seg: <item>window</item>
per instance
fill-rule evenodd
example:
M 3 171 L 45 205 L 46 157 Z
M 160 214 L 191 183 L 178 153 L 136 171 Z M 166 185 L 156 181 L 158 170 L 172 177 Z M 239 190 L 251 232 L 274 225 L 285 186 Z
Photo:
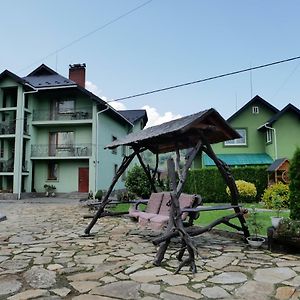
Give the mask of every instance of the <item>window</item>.
M 75 110 L 75 101 L 73 100 L 60 100 L 58 101 L 57 102 L 57 112 L 61 114 L 69 113 L 73 113 Z
M 252 109 L 252 113 L 255 114 L 259 114 L 259 107 L 257 106 L 253 106 Z
M 126 156 L 126 146 L 124 145 L 122 145 L 122 156 Z
M 114 175 L 116 175 L 118 170 L 118 165 L 116 164 L 114 164 Z
M 57 180 L 58 178 L 58 164 L 55 162 L 49 162 L 48 165 L 48 180 Z
M 49 155 L 51 156 L 56 155 L 56 150 L 63 150 L 72 151 L 74 147 L 74 132 L 72 131 L 67 131 L 63 132 L 53 132 L 49 133 Z
M 112 152 L 112 154 L 117 154 L 117 148 L 115 148 L 111 150 Z M 112 137 L 112 141 L 113 143 L 116 139 L 117 141 L 117 137 L 113 136 Z
M 0 158 L 4 158 L 4 140 L 2 139 L 0 139 Z
M 242 137 L 237 139 L 226 141 L 224 143 L 225 146 L 246 146 L 247 144 L 247 140 L 246 133 L 247 133 L 246 129 L 235 129 L 241 136 Z
M 272 143 L 272 130 L 271 129 L 267 129 L 266 134 L 266 143 Z

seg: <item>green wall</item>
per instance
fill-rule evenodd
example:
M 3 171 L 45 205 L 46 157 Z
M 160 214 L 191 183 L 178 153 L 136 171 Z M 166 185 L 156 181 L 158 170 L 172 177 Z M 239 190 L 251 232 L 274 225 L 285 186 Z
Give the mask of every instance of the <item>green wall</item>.
M 279 118 L 272 126 L 276 129 L 277 140 L 277 144 L 278 158 L 286 157 L 290 159 L 292 158 L 297 146 L 300 147 L 300 120 L 298 116 L 291 112 L 287 112 Z M 274 137 L 273 140 L 274 143 Z
M 34 182 L 34 186 L 37 192 L 44 192 L 44 184 L 53 184 L 56 188 L 56 192 L 74 192 L 78 191 L 78 167 L 88 167 L 89 165 L 88 160 L 77 160 L 74 159 L 70 160 L 55 160 L 58 164 L 58 180 L 47 180 L 48 176 L 48 170 L 47 166 L 49 161 L 43 160 L 35 160 L 34 164 L 35 168 Z

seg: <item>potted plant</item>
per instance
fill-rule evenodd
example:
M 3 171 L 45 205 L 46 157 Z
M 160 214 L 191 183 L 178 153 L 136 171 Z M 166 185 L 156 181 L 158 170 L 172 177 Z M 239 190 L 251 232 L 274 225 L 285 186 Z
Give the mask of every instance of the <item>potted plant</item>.
M 275 229 L 277 228 L 279 224 L 282 219 L 282 217 L 280 217 L 280 212 L 282 208 L 282 202 L 279 196 L 278 196 L 274 198 L 272 202 L 273 209 L 277 210 L 276 211 L 276 216 L 271 216 L 271 221 L 272 225 Z
M 251 247 L 260 247 L 265 241 L 265 239 L 263 237 L 259 236 L 258 235 L 263 226 L 259 219 L 258 212 L 254 206 L 251 209 L 251 211 L 247 219 L 247 224 L 249 228 L 249 230 L 253 233 L 251 236 L 247 237 L 247 241 Z
M 44 187 L 46 191 L 45 196 L 48 197 L 50 196 L 55 197 L 55 193 L 56 187 L 53 185 L 51 185 L 45 184 Z

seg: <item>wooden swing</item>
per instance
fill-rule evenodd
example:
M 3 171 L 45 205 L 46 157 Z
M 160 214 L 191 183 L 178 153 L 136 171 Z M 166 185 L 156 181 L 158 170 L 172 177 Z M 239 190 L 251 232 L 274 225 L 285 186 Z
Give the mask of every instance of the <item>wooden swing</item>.
M 211 230 L 215 226 L 222 223 L 243 232 L 246 238 L 249 234 L 244 217 L 245 212 L 238 204 L 238 191 L 233 178 L 227 165 L 222 161 L 218 159 L 212 149 L 211 144 L 233 139 L 240 138 L 239 134 L 233 129 L 228 124 L 215 109 L 210 109 L 198 113 L 175 120 L 134 133 L 128 135 L 122 139 L 113 142 L 105 148 L 112 149 L 121 146 L 128 146 L 132 148 L 132 153 L 124 158 L 114 177 L 108 190 L 96 213 L 90 223 L 85 230 L 85 235 L 90 235 L 91 230 L 99 218 L 106 216 L 105 206 L 111 202 L 110 195 L 115 185 L 119 178 L 127 168 L 134 157 L 137 157 L 149 180 L 153 192 L 157 192 L 155 185 L 155 177 L 158 166 L 158 157 L 159 153 L 176 152 L 176 166 L 179 166 L 180 156 L 179 150 L 184 149 L 191 149 L 181 171 L 179 167 L 175 168 L 175 163 L 173 159 L 168 159 L 168 174 L 171 185 L 171 206 L 169 220 L 167 227 L 164 233 L 153 241 L 154 245 L 160 245 L 154 261 L 154 265 L 160 265 L 172 238 L 180 236 L 182 246 L 177 257 L 181 261 L 185 251 L 188 250 L 188 258 L 181 262 L 176 273 L 185 265 L 190 265 L 191 272 L 196 273 L 195 257 L 197 251 L 190 236 L 195 236 Z M 215 163 L 231 192 L 231 205 L 220 207 L 215 209 L 211 208 L 199 207 L 180 210 L 179 199 L 190 168 L 197 154 L 202 152 L 206 153 Z M 227 209 L 229 208 L 233 209 L 234 213 L 216 220 L 207 226 L 201 228 L 193 227 L 184 227 L 181 215 L 185 212 L 192 212 L 196 213 L 200 211 L 222 209 Z M 140 154 L 145 150 L 149 150 L 156 155 L 156 167 L 152 174 L 148 165 L 146 166 Z M 240 226 L 230 223 L 232 218 L 238 218 Z

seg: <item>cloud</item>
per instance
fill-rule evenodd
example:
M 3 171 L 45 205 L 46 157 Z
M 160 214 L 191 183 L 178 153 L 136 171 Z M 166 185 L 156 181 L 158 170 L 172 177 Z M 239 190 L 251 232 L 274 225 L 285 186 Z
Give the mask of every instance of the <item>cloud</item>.
M 180 114 L 174 114 L 171 112 L 166 112 L 162 115 L 158 112 L 156 108 L 152 107 L 148 106 L 150 105 L 146 105 L 141 108 L 144 109 L 147 111 L 148 119 L 147 127 L 158 125 L 163 123 L 166 122 L 182 117 Z
M 157 125 L 182 117 L 180 114 L 174 114 L 171 112 L 165 112 L 164 114 L 160 114 L 155 107 L 152 107 L 148 105 L 146 105 L 141 108 L 146 110 L 147 112 L 148 118 L 148 122 L 146 127 L 154 126 Z M 106 102 L 110 100 L 110 99 L 105 96 L 102 95 L 102 91 L 98 86 L 93 83 L 89 81 L 86 81 L 86 89 L 90 91 L 94 94 L 96 95 Z M 109 105 L 111 105 L 114 109 L 119 110 L 125 110 L 127 109 L 126 105 L 122 102 L 118 101 L 114 102 L 110 102 Z
M 93 83 L 89 81 L 86 81 L 85 84 L 86 89 L 88 90 L 99 97 L 106 102 L 108 102 L 110 99 L 105 96 L 102 95 L 102 91 L 98 86 Z M 126 110 L 126 106 L 121 102 L 111 102 L 108 104 L 114 108 L 114 109 L 119 110 Z
M 102 90 L 98 88 L 98 86 L 89 81 L 86 81 L 85 84 L 85 88 L 91 92 L 99 97 L 103 98 L 101 96 Z

